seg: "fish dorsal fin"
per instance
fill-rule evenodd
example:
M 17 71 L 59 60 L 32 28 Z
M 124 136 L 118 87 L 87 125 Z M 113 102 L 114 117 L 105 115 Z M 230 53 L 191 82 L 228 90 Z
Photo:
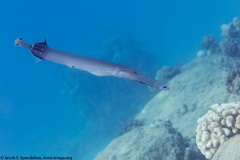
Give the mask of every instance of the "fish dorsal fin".
M 48 46 L 47 45 L 46 37 L 43 42 L 36 43 L 36 44 L 40 44 L 44 46 Z
M 41 42 L 45 45 L 47 45 L 47 42 L 45 37 L 44 42 Z

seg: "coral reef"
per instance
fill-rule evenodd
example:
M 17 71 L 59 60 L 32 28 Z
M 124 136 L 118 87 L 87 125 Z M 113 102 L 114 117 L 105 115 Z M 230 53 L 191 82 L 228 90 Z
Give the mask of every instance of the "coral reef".
M 240 19 L 236 17 L 235 17 L 231 23 L 228 24 L 224 24 L 221 26 L 222 34 L 220 35 L 224 36 L 225 40 L 224 38 L 220 44 L 220 47 L 222 51 L 222 53 L 227 55 L 235 57 L 239 57 L 240 55 L 240 23 Z
M 198 120 L 198 126 L 196 130 L 197 131 L 196 140 L 197 145 L 200 150 L 202 154 L 204 154 L 207 159 L 210 159 L 215 153 L 221 144 L 222 144 L 226 141 L 231 137 L 240 132 L 240 103 L 224 103 L 220 105 L 216 104 L 211 106 L 211 110 L 208 111 L 204 116 L 199 119 Z
M 212 54 L 223 54 L 234 57 L 240 57 L 240 19 L 237 17 L 235 17 L 230 24 L 223 24 L 221 27 L 221 34 L 223 37 L 222 41 L 218 42 L 217 38 L 211 35 L 205 36 L 202 41 L 202 47 L 207 50 L 207 55 Z
M 159 133 L 157 125 L 163 123 L 158 119 L 169 119 L 171 122 L 171 129 L 166 132 L 168 135 L 172 130 L 177 130 L 185 140 L 180 142 L 183 147 L 181 157 L 183 160 L 204 160 L 206 159 L 197 147 L 201 146 L 208 158 L 213 156 L 213 153 L 217 154 L 218 150 L 226 143 L 229 142 L 238 131 L 239 118 L 236 113 L 240 113 L 240 111 L 234 111 L 234 106 L 240 104 L 232 104 L 230 108 L 224 104 L 220 106 L 216 104 L 211 112 L 214 118 L 207 118 L 201 121 L 206 121 L 208 127 L 205 133 L 204 126 L 198 128 L 198 136 L 199 146 L 196 145 L 196 137 L 197 119 L 205 114 L 209 109 L 212 104 L 228 102 L 233 102 L 240 101 L 237 90 L 238 90 L 238 73 L 233 72 L 236 68 L 240 68 L 239 54 L 227 47 L 238 43 L 239 28 L 240 21 L 237 17 L 231 23 L 222 27 L 223 40 L 219 42 L 213 37 L 205 37 L 204 44 L 205 50 L 201 50 L 198 54 L 198 58 L 193 59 L 192 61 L 179 68 L 179 72 L 171 74 L 171 68 L 164 68 L 157 73 L 162 76 L 170 85 L 171 89 L 165 92 L 160 92 L 155 95 L 135 117 L 135 120 L 143 121 L 144 125 L 133 129 L 123 135 L 116 138 L 97 156 L 98 160 L 106 159 L 113 155 L 117 159 L 135 159 L 128 155 L 139 154 L 142 149 L 138 150 L 139 143 L 145 147 L 145 153 L 150 153 L 151 144 L 154 144 L 151 137 L 154 132 L 158 132 L 155 138 L 162 138 L 159 142 L 166 138 Z M 166 151 L 171 145 L 171 141 L 165 143 L 158 152 Z M 144 133 L 139 134 L 140 130 L 144 130 Z M 165 121 L 165 130 L 168 126 Z M 209 148 L 203 147 L 205 143 Z M 221 43 L 226 42 L 226 47 Z M 231 90 L 227 85 L 232 85 Z M 221 146 L 217 151 L 216 146 Z M 155 150 L 153 150 L 152 155 L 155 155 Z M 168 159 L 168 157 L 160 158 L 161 159 Z M 226 111 L 219 109 L 215 108 L 222 108 Z M 233 28 L 229 27 L 233 24 Z M 204 138 L 200 138 L 202 134 Z M 234 120 L 238 121 L 235 124 Z M 220 120 L 219 123 L 215 121 Z M 158 159 L 155 157 L 151 159 Z
M 236 68 L 232 70 L 229 74 L 227 78 L 226 85 L 229 92 L 235 94 L 240 95 L 240 69 Z
M 223 24 L 221 27 L 221 35 L 227 38 L 234 39 L 239 39 L 240 37 L 239 38 L 240 34 L 240 19 L 238 17 L 234 17 L 236 18 L 233 18 L 232 22 L 228 24 Z
M 222 103 L 228 101 L 240 100 L 240 97 L 233 97 L 227 90 L 226 84 L 226 80 L 230 71 L 240 65 L 240 61 L 232 57 L 221 55 L 214 54 L 204 57 L 195 59 L 181 68 L 181 73 L 171 79 L 169 84 L 172 88 L 168 91 L 159 93 L 149 101 L 141 112 L 137 114 L 135 119 L 139 120 L 143 120 L 145 124 L 151 123 L 153 121 L 160 118 L 165 119 L 171 119 L 173 126 L 177 128 L 186 138 L 191 138 L 195 136 L 195 129 L 197 126 L 196 122 L 198 118 L 205 114 L 208 110 L 210 105 L 216 103 Z
M 226 82 L 229 72 L 234 68 L 240 67 L 240 61 L 235 58 L 220 54 L 214 54 L 200 58 L 197 58 L 180 68 L 181 71 L 178 75 L 173 77 L 169 82 L 171 89 L 165 92 L 160 92 L 148 102 L 141 112 L 136 115 L 135 120 L 143 121 L 144 125 L 131 130 L 121 136 L 114 139 L 107 148 L 103 151 L 105 155 L 117 155 L 120 148 L 125 148 L 123 152 L 137 152 L 138 144 L 137 142 L 133 144 L 131 140 L 135 138 L 126 136 L 134 132 L 137 136 L 137 130 L 142 127 L 156 127 L 158 123 L 162 124 L 158 119 L 169 119 L 172 124 L 172 128 L 179 131 L 185 140 L 180 144 L 185 146 L 183 158 L 185 160 L 197 159 L 201 160 L 205 159 L 198 149 L 195 142 L 196 138 L 197 119 L 203 115 L 208 111 L 211 104 L 219 103 L 223 103 L 227 101 L 232 101 L 236 100 L 240 101 L 240 97 L 232 97 L 232 94 L 227 91 Z M 150 140 L 149 134 L 145 134 L 142 138 Z M 131 144 L 131 148 L 125 146 Z M 164 144 L 162 151 L 166 149 Z M 123 143 L 122 137 L 126 138 Z M 156 138 L 161 135 L 160 133 Z M 118 143 L 121 139 L 121 143 Z M 113 142 L 115 145 L 111 145 Z M 115 146 L 119 147 L 119 150 Z M 107 158 L 105 157 L 101 159 Z
M 170 119 L 173 124 L 173 127 L 177 128 L 183 136 L 183 137 L 192 141 L 195 137 L 197 122 L 198 117 L 202 116 L 209 110 L 208 106 L 218 102 L 222 103 L 227 101 L 240 100 L 240 97 L 233 97 L 227 90 L 226 84 L 226 80 L 230 71 L 240 65 L 240 62 L 235 58 L 219 54 L 213 54 L 208 56 L 200 58 L 195 59 L 181 68 L 181 73 L 176 76 L 172 78 L 169 84 L 172 88 L 167 92 L 161 92 L 156 95 L 135 118 L 139 120 L 144 120 L 145 124 L 147 124 L 155 119 L 161 118 L 166 119 Z M 197 150 L 193 153 L 195 155 L 199 154 Z
M 240 45 L 239 47 L 240 41 L 238 43 L 236 40 L 236 42 L 229 40 L 231 39 L 227 39 L 221 42 L 221 49 L 223 53 L 228 55 L 231 56 L 236 57 L 240 56 Z
M 218 41 L 214 36 L 208 35 L 209 36 L 205 36 L 202 41 L 202 47 L 207 50 L 211 53 L 219 53 L 220 51 L 220 49 Z

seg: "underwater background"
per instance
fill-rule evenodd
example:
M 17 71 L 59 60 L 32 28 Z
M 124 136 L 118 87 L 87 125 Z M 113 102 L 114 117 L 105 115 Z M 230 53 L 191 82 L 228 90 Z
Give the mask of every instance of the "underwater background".
M 109 77 L 97 77 L 81 71 L 71 69 L 61 65 L 45 61 L 39 61 L 30 54 L 29 50 L 14 46 L 14 39 L 21 37 L 30 44 L 43 41 L 46 37 L 49 47 L 72 53 L 106 60 L 132 67 L 154 78 L 157 70 L 164 66 L 180 66 L 192 59 L 201 46 L 202 37 L 208 34 L 213 34 L 219 36 L 220 25 L 231 21 L 233 17 L 239 16 L 240 10 L 240 0 L 228 0 L 210 1 L 206 0 L 188 1 L 179 1 L 175 0 L 165 1 L 153 0 L 149 1 L 141 0 L 117 0 L 113 1 L 107 0 L 70 0 L 66 1 L 48 0 L 35 1 L 25 0 L 20 1 L 14 0 L 2 0 L 0 7 L 1 30 L 0 35 L 0 91 L 0 155 L 7 156 L 68 156 L 74 159 L 89 160 L 93 159 L 100 150 L 104 149 L 111 139 L 120 135 L 122 126 L 132 120 L 135 114 L 139 112 L 154 95 L 147 86 L 133 82 Z

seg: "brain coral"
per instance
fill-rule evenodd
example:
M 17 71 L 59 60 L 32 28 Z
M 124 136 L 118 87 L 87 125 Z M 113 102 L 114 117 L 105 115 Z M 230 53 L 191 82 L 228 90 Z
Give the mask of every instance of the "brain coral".
M 196 130 L 197 133 L 196 138 L 196 143 L 202 154 L 204 154 L 207 159 L 210 159 L 215 153 L 220 145 L 236 134 L 238 134 L 240 130 L 240 102 L 236 102 L 238 103 L 225 103 L 220 105 L 216 104 L 211 106 L 211 110 L 208 111 L 204 116 L 199 119 L 198 120 L 198 126 Z

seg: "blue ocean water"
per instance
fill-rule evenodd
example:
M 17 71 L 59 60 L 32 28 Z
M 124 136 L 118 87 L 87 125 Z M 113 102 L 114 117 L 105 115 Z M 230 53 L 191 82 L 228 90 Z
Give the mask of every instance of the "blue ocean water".
M 94 100 L 97 92 L 103 94 L 102 90 L 108 90 L 108 86 L 103 87 L 96 83 L 99 79 L 89 79 L 92 88 L 83 86 L 85 99 L 80 102 L 75 100 L 70 92 L 66 92 L 66 84 L 70 83 L 66 77 L 71 69 L 46 61 L 37 61 L 26 48 L 14 46 L 14 40 L 21 36 L 27 42 L 31 44 L 43 41 L 45 37 L 50 47 L 60 50 L 81 55 L 99 58 L 104 56 L 104 43 L 113 37 L 120 36 L 127 36 L 142 44 L 147 51 L 155 56 L 160 66 L 169 65 L 181 65 L 196 56 L 196 51 L 200 49 L 201 40 L 204 35 L 209 34 L 218 35 L 221 24 L 229 22 L 240 13 L 240 0 L 228 0 L 210 1 L 206 0 L 188 1 L 179 1 L 175 0 L 165 1 L 153 0 L 149 1 L 141 0 L 117 0 L 113 1 L 107 0 L 70 0 L 66 1 L 48 0 L 35 1 L 25 0 L 20 1 L 14 0 L 2 0 L 0 7 L 1 30 L 0 35 L 0 50 L 1 54 L 0 65 L 0 145 L 0 156 L 67 156 L 84 160 L 93 159 L 97 152 L 104 148 L 111 139 L 116 136 L 118 131 L 109 129 L 101 130 L 101 121 L 114 121 L 114 107 L 107 111 L 110 119 L 104 120 L 104 116 L 100 118 L 92 117 L 97 122 L 93 125 L 89 124 L 89 116 L 94 115 L 104 114 L 101 110 L 95 114 L 97 109 L 82 113 L 81 106 L 90 104 L 85 102 L 86 98 Z M 114 80 L 114 93 L 121 89 L 117 87 L 118 82 L 124 86 L 124 82 Z M 81 84 L 81 78 L 86 79 L 89 75 L 79 71 L 78 77 Z M 102 103 L 110 105 L 106 101 L 112 95 L 104 94 Z M 129 86 L 147 89 L 145 85 L 136 85 L 130 82 Z M 129 92 L 130 97 L 137 93 Z M 111 106 L 117 105 L 111 100 Z M 131 115 L 125 116 L 128 121 Z M 152 98 L 150 94 L 146 99 Z M 118 128 L 119 124 L 112 128 Z M 133 56 L 133 67 L 135 61 Z M 118 112 L 122 109 L 116 108 Z M 124 109 L 123 113 L 128 111 Z M 142 103 L 142 107 L 146 104 Z

